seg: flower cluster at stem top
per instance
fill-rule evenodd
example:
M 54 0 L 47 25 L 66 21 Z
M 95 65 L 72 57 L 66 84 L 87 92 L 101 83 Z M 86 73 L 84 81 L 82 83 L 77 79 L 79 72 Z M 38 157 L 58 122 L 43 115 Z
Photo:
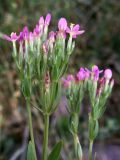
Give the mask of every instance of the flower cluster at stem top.
M 68 101 L 68 110 L 71 112 L 79 112 L 82 99 L 83 99 L 85 90 L 86 90 L 90 93 L 89 94 L 91 105 L 91 111 L 94 118 L 95 119 L 97 119 L 101 117 L 104 112 L 105 108 L 106 101 L 109 96 L 110 96 L 114 83 L 114 81 L 112 77 L 112 71 L 109 69 L 101 70 L 97 67 L 99 66 L 94 65 L 92 68 L 92 70 L 90 70 L 86 68 L 80 68 L 80 69 L 76 75 L 69 75 L 65 78 L 62 78 L 62 82 L 65 89 L 66 89 L 66 93 Z

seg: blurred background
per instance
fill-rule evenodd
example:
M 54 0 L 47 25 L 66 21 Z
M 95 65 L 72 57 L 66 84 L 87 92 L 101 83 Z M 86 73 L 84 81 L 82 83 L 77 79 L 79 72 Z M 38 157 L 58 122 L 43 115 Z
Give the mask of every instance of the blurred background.
M 113 70 L 113 76 L 115 80 L 115 85 L 111 96 L 107 105 L 107 109 L 103 117 L 100 121 L 100 130 L 95 143 L 95 149 L 99 158 L 99 159 L 110 160 L 120 160 L 120 87 L 120 0 L 43 0 L 0 0 L 0 33 L 4 33 L 10 35 L 11 32 L 15 32 L 19 33 L 26 24 L 33 30 L 41 15 L 45 16 L 49 11 L 52 15 L 52 20 L 50 28 L 51 30 L 57 28 L 57 22 L 60 17 L 66 17 L 69 23 L 79 23 L 82 29 L 85 29 L 85 34 L 77 38 L 76 43 L 76 47 L 70 61 L 68 73 L 75 73 L 81 66 L 86 67 L 90 67 L 94 64 L 98 65 L 101 69 L 109 67 Z M 18 78 L 15 65 L 11 56 L 12 46 L 9 42 L 0 39 L 0 160 L 25 160 L 25 158 L 29 136 L 27 124 L 27 117 L 25 101 L 20 91 L 20 82 Z M 62 152 L 60 160 L 73 160 L 72 155 L 72 146 L 73 144 L 72 137 L 68 129 L 68 115 L 65 108 L 64 96 L 61 101 L 59 109 L 56 112 L 51 118 L 49 147 L 54 145 L 59 139 L 64 138 L 64 149 Z M 85 100 L 83 104 L 80 119 L 80 139 L 85 153 L 87 152 L 88 144 L 88 132 L 87 128 L 88 112 L 88 107 L 89 103 Z M 37 150 L 40 160 L 41 158 L 41 151 L 43 128 L 43 119 L 39 112 L 33 107 L 33 120 Z

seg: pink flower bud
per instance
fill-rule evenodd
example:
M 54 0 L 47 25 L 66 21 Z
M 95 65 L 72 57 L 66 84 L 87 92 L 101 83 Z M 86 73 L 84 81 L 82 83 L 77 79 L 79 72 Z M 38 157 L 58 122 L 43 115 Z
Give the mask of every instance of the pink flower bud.
M 99 75 L 102 71 L 99 70 L 98 66 L 94 65 L 92 68 L 92 72 L 94 77 L 94 80 L 97 81 L 99 80 Z
M 30 32 L 29 35 L 29 40 L 32 41 L 34 40 L 34 36 L 32 32 Z
M 92 68 L 92 72 L 95 72 L 99 70 L 98 66 L 94 65 Z
M 65 18 L 60 18 L 59 22 L 58 23 L 58 27 L 60 31 L 65 31 L 67 28 L 67 22 Z
M 23 32 L 20 32 L 18 40 L 19 42 L 23 42 L 24 38 Z
M 62 78 L 63 85 L 65 88 L 69 88 L 70 87 L 72 82 L 75 80 L 73 75 L 71 74 L 67 76 L 65 80 L 65 78 Z
M 34 29 L 33 33 L 35 36 L 39 36 L 41 32 L 39 26 L 40 25 L 36 25 L 36 27 Z
M 71 82 L 63 78 L 62 77 L 62 81 L 64 88 L 69 88 L 71 84 Z
M 71 74 L 69 74 L 66 79 L 69 81 L 74 81 L 74 76 Z
M 29 38 L 29 31 L 27 26 L 26 25 L 23 29 L 23 36 L 25 40 Z
M 52 14 L 48 13 L 45 19 L 45 25 L 49 25 L 51 20 L 51 15 Z
M 44 25 L 44 17 L 42 15 L 39 20 L 39 25 Z
M 53 31 L 52 30 L 49 34 L 49 38 L 50 42 L 54 43 L 55 39 L 55 37 L 56 33 Z
M 112 75 L 112 71 L 110 69 L 106 69 L 104 72 L 104 77 L 107 79 L 111 79 Z
M 91 73 L 86 67 L 85 70 L 85 79 L 88 79 L 90 77 L 90 73 Z
M 76 76 L 78 81 L 86 79 L 85 78 L 85 72 L 84 68 L 80 68 L 80 69 Z

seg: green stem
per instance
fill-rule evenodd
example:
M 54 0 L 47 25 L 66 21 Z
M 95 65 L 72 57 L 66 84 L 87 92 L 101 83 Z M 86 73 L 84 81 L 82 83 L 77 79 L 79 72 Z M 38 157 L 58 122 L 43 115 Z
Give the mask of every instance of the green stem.
M 89 160 L 92 160 L 92 154 L 93 144 L 93 140 L 90 140 L 89 147 Z
M 79 141 L 79 139 L 77 134 L 74 134 L 73 139 L 74 137 L 74 142 L 75 154 L 76 160 L 82 160 L 82 150 L 81 145 Z
M 48 141 L 49 127 L 49 115 L 47 114 L 45 115 L 44 116 L 45 125 L 44 128 L 44 133 L 43 146 L 43 155 L 42 160 L 47 160 L 48 146 Z
M 35 159 L 36 160 L 37 160 L 36 152 L 35 145 L 34 137 L 33 132 L 32 118 L 30 105 L 30 101 L 28 98 L 26 101 L 27 105 L 28 117 L 29 128 L 30 132 L 30 136 L 33 147 L 33 151 Z

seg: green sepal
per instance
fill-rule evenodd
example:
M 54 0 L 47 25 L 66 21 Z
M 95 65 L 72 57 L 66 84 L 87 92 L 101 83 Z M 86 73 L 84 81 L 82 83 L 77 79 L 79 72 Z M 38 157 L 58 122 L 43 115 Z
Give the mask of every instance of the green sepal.
M 59 159 L 61 150 L 63 145 L 63 141 L 61 141 L 56 144 L 51 152 L 48 157 L 48 160 L 58 160 Z
M 70 115 L 69 126 L 70 131 L 73 135 L 76 134 L 77 134 L 78 130 L 79 117 L 77 113 L 73 113 Z
M 22 81 L 22 90 L 24 97 L 30 97 L 31 93 L 31 87 L 29 83 L 30 83 L 27 76 L 26 75 Z
M 91 118 L 89 120 L 89 136 L 90 140 L 94 140 L 96 137 L 98 133 L 99 129 L 99 127 L 98 120 L 93 120 L 95 119 Z

